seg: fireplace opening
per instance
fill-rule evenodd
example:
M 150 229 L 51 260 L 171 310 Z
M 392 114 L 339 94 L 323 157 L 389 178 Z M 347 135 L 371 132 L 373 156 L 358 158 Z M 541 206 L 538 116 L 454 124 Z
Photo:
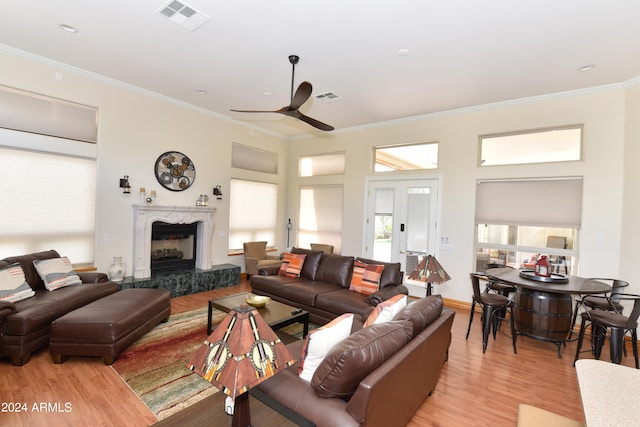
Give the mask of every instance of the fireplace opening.
M 197 226 L 197 222 L 189 224 L 173 224 L 157 221 L 152 223 L 151 242 L 151 274 L 152 276 L 158 273 L 173 271 L 177 269 L 182 269 L 195 268 L 196 262 Z

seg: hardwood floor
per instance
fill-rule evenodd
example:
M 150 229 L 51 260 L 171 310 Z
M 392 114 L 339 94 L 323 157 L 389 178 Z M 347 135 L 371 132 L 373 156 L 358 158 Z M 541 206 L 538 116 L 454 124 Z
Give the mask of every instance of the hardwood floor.
M 516 426 L 518 404 L 527 403 L 578 420 L 584 420 L 574 364 L 575 342 L 562 349 L 563 359 L 558 359 L 555 345 L 523 337 L 518 338 L 518 354 L 513 354 L 510 337 L 500 332 L 495 341 L 490 340 L 486 354 L 482 353 L 480 317 L 475 316 L 469 340 L 464 340 L 469 317 L 467 306 L 447 304 L 456 310 L 448 361 L 444 365 L 439 382 L 433 395 L 426 399 L 408 426 Z M 0 426 L 150 426 L 158 420 L 115 373 L 99 359 L 87 357 L 71 357 L 62 365 L 53 364 L 46 348 L 31 356 L 31 361 L 23 367 L 13 367 L 7 358 L 0 359 Z M 248 282 L 244 281 L 238 286 L 172 299 L 172 314 L 206 306 L 209 299 L 249 290 Z M 629 348 L 628 356 L 622 359 L 625 366 L 633 366 L 633 356 Z M 601 360 L 609 360 L 608 349 L 604 348 Z M 17 413 L 16 405 L 26 411 Z M 580 357 L 591 357 L 589 352 Z

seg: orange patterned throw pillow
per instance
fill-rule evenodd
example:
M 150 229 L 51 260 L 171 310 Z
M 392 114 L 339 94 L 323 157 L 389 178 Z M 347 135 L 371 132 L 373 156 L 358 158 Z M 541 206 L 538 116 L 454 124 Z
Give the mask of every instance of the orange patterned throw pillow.
M 349 290 L 357 292 L 366 295 L 371 295 L 379 290 L 379 285 L 382 272 L 384 269 L 384 265 L 372 264 L 368 264 L 358 261 L 354 261 L 354 267 Z
M 283 256 L 283 261 L 280 267 L 278 274 L 283 275 L 289 277 L 299 277 L 307 254 L 297 254 L 285 253 Z

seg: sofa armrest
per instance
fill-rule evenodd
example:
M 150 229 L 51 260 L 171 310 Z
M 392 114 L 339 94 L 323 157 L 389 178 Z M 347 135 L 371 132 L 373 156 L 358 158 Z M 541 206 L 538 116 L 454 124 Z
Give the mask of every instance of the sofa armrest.
M 109 281 L 107 274 L 99 272 L 91 271 L 93 272 L 79 272 L 77 273 L 83 283 L 104 283 Z
M 282 259 L 280 255 L 279 254 L 275 255 L 273 255 L 267 254 L 266 257 L 267 260 L 280 260 Z
M 271 275 L 277 275 L 280 269 L 280 265 L 273 265 L 271 266 L 263 267 L 258 270 L 258 274 L 266 276 Z
M 2 323 L 3 319 L 9 315 L 15 313 L 16 313 L 17 310 L 14 303 L 12 302 L 4 301 L 0 301 L 0 323 Z
M 408 289 L 403 285 L 388 285 L 380 290 L 370 295 L 365 301 L 372 306 L 376 306 L 380 303 L 394 296 L 399 294 L 403 294 L 408 295 Z

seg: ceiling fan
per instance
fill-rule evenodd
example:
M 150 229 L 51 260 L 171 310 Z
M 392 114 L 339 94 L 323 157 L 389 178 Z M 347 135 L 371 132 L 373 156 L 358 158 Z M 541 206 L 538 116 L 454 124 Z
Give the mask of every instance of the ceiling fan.
M 299 111 L 299 108 L 310 98 L 312 91 L 312 87 L 311 83 L 304 81 L 300 84 L 294 94 L 293 88 L 294 88 L 295 65 L 299 62 L 299 56 L 295 55 L 289 55 L 289 61 L 292 65 L 291 95 L 290 104 L 277 110 L 270 111 L 266 110 L 239 110 L 231 109 L 231 111 L 249 113 L 280 113 L 300 120 L 307 123 L 316 128 L 325 131 L 330 131 L 334 130 L 334 127 L 307 116 Z

